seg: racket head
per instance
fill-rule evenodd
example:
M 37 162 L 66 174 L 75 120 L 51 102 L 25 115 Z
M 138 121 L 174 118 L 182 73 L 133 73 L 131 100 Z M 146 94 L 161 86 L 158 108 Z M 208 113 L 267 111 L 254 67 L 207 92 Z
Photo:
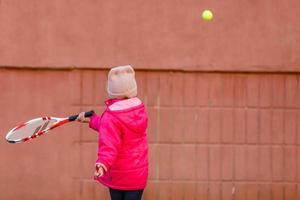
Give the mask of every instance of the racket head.
M 50 130 L 69 121 L 67 118 L 46 117 L 41 117 L 39 118 L 33 119 L 27 122 L 21 124 L 15 127 L 8 132 L 6 136 L 6 140 L 10 143 L 16 143 L 25 142 L 38 137 L 46 133 Z

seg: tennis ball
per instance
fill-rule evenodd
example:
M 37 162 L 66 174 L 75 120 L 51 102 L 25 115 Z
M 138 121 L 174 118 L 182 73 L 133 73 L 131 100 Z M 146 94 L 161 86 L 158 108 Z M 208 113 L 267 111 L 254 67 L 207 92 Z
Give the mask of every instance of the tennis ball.
M 202 13 L 202 19 L 206 21 L 211 21 L 213 18 L 213 13 L 209 10 L 204 10 Z

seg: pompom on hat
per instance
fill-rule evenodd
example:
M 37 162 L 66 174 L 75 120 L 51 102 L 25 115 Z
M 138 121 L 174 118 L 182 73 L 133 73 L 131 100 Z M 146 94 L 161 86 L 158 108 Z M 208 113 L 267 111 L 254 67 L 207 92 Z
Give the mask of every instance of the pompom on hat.
M 109 98 L 119 98 L 117 99 L 126 98 L 132 98 L 137 96 L 137 86 L 135 78 L 135 73 L 133 68 L 129 65 L 124 65 L 126 66 L 120 66 L 111 68 L 108 75 L 107 90 Z

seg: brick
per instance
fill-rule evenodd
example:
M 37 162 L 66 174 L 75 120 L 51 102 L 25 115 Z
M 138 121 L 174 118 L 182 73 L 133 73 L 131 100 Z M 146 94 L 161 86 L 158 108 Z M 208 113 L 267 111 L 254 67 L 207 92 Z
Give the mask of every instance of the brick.
M 184 183 L 183 187 L 184 189 L 184 194 L 183 199 L 186 200 L 194 200 L 196 199 L 197 191 L 197 186 L 196 182 L 193 182 L 189 183 Z
M 250 146 L 248 147 L 247 148 L 247 176 L 248 180 L 257 180 L 259 177 L 259 164 L 258 166 L 259 160 L 259 148 L 256 146 Z
M 167 73 L 163 73 L 159 74 L 160 81 L 159 90 L 160 105 L 162 106 L 175 105 L 175 100 L 172 99 L 173 95 L 173 90 L 172 88 L 174 87 L 173 83 L 173 73 L 171 72 Z M 176 96 L 175 98 L 177 98 Z
M 148 120 L 148 127 L 147 131 L 148 141 L 153 143 L 158 142 L 158 131 L 161 131 L 159 130 L 160 116 L 160 110 L 150 107 L 152 108 L 147 108 Z
M 235 99 L 234 92 L 235 85 L 236 85 L 234 76 L 236 75 L 230 74 L 226 74 L 222 76 L 223 82 L 223 101 L 222 105 L 225 106 L 234 106 Z
M 208 143 L 209 131 L 209 110 L 204 108 L 202 109 L 203 108 L 195 110 L 197 111 L 197 115 L 196 132 L 196 141 L 199 143 Z
M 234 127 L 233 122 L 234 124 L 233 110 L 231 109 L 222 109 L 221 112 L 221 127 L 222 139 L 222 143 L 232 143 L 234 140 Z
M 223 146 L 221 149 L 222 157 L 221 155 L 222 163 L 222 180 L 231 180 L 233 179 L 233 175 L 234 153 L 234 148 L 230 146 Z
M 160 94 L 160 84 L 169 84 L 164 81 L 166 80 L 161 80 L 164 82 L 160 83 L 160 73 L 156 72 L 150 72 L 146 74 L 146 87 L 145 85 L 146 91 L 146 101 L 148 106 L 155 106 L 159 105 L 161 99 Z
M 209 166 L 208 157 L 208 147 L 205 145 L 197 145 L 196 148 L 196 176 L 198 180 L 208 180 L 208 164 Z
M 221 178 L 221 165 L 222 167 L 221 158 L 221 147 L 219 146 L 209 146 L 209 180 L 220 180 Z
M 214 182 L 210 183 L 209 182 L 209 186 L 208 199 L 209 200 L 221 199 L 221 188 L 222 188 L 221 184 L 217 183 L 212 183 Z
M 168 142 L 172 141 L 173 142 L 177 142 L 182 143 L 184 140 L 184 138 L 187 138 L 191 135 L 185 135 L 190 133 L 186 133 L 185 130 L 188 128 L 184 127 L 184 121 L 186 121 L 182 119 L 186 116 L 183 114 L 192 114 L 190 113 L 184 112 L 184 109 L 178 108 L 175 109 L 170 109 L 169 111 L 172 118 L 171 126 L 169 128 L 173 132 L 168 132 L 172 135 L 170 135 L 171 140 L 168 140 Z M 193 124 L 189 122 L 188 126 L 193 126 Z M 176 126 L 173 125 L 176 124 Z M 194 133 L 192 133 L 189 134 L 193 134 Z M 190 128 L 192 127 L 188 127 Z
M 172 199 L 175 200 L 193 200 L 196 196 L 196 183 L 190 182 L 192 183 L 182 182 L 177 182 L 172 184 Z
M 300 199 L 300 184 L 298 182 L 297 185 L 297 189 L 296 193 L 298 194 L 296 194 L 297 200 Z
M 78 179 L 76 181 L 75 179 L 72 183 L 73 197 L 71 197 L 75 200 L 80 200 L 82 192 L 81 189 L 82 191 L 82 185 L 81 187 L 82 183 L 82 180 Z
M 33 98 L 29 95 L 29 101 L 36 101 L 37 105 L 39 103 L 43 105 L 43 110 L 44 112 L 47 108 L 52 111 L 55 110 L 56 114 L 60 109 L 57 109 L 58 105 L 69 105 L 71 101 L 72 103 L 75 102 L 76 94 L 73 98 L 73 93 L 66 93 L 66 91 L 69 91 L 71 82 L 76 81 L 71 79 L 74 78 L 70 72 L 45 71 L 44 72 L 40 71 L 42 72 L 32 74 L 28 71 L 28 76 L 25 78 L 29 78 L 29 85 L 33 86 L 30 90 L 32 89 L 36 95 L 39 94 L 36 98 Z M 45 88 L 51 88 L 51 90 L 56 92 L 45 92 Z M 22 99 L 30 94 L 33 95 L 27 91 L 28 89 L 23 91 L 28 95 L 22 97 Z M 39 87 L 41 85 L 36 83 L 43 83 L 43 87 Z M 77 89 L 75 85 L 74 90 Z M 60 96 L 62 98 L 56 98 Z M 55 82 L 55 85 L 52 84 Z M 48 100 L 51 98 L 51 101 Z M 44 103 L 47 102 L 47 104 Z
M 224 83 L 221 75 L 219 74 L 213 74 L 211 78 L 211 83 L 209 93 L 209 105 L 214 106 L 219 106 L 223 105 L 223 101 L 222 100 L 224 96 L 224 90 L 223 85 Z
M 161 142 L 169 142 L 173 140 L 173 134 L 174 126 L 175 122 L 174 122 L 173 118 L 175 114 L 175 111 L 172 110 L 168 108 L 169 109 L 160 109 L 159 112 L 160 116 L 159 117 L 160 120 L 159 125 L 159 129 L 158 140 Z M 177 112 L 176 114 L 178 114 Z
M 297 138 L 297 111 L 291 110 L 286 110 L 284 113 L 284 143 L 287 144 L 296 144 Z
M 259 140 L 261 144 L 270 144 L 272 141 L 272 111 L 268 110 L 260 110 L 259 125 L 260 123 L 260 131 Z
M 297 158 L 296 156 L 297 166 L 296 164 L 297 168 L 297 181 L 300 182 L 300 157 L 299 159 L 300 153 L 300 147 L 297 147 Z
M 169 96 L 167 105 L 178 106 L 184 105 L 183 104 L 183 98 L 184 100 L 183 92 L 184 90 L 183 85 L 184 85 L 183 81 L 183 77 L 181 73 L 172 73 L 171 78 L 171 96 Z M 187 90 L 186 87 L 185 90 Z
M 297 198 L 297 185 L 295 184 L 285 184 L 284 187 L 284 200 L 296 200 Z
M 172 147 L 171 156 L 172 160 L 171 164 L 172 168 L 172 178 L 176 180 L 183 180 L 181 179 L 187 180 L 185 179 L 191 180 L 195 179 L 196 173 L 196 146 L 194 145 L 173 145 Z
M 95 100 L 95 93 L 97 92 L 99 92 L 95 90 L 95 81 L 94 71 L 90 71 L 86 70 L 87 71 L 82 71 L 80 77 L 81 75 L 81 103 L 84 104 L 94 104 Z M 98 91 L 100 92 L 102 92 L 102 91 Z
M 263 75 L 261 76 L 260 77 L 260 81 L 259 79 L 260 84 L 259 91 L 260 96 L 259 101 L 259 105 L 262 107 L 270 107 L 272 104 L 272 85 L 273 85 L 272 81 L 272 77 L 269 75 Z
M 246 180 L 246 176 L 247 174 L 245 169 L 247 169 L 246 158 L 246 147 L 244 146 L 236 146 L 235 149 L 235 179 L 238 180 Z
M 171 200 L 173 196 L 172 194 L 171 196 L 172 192 L 172 183 L 168 182 L 160 182 L 158 186 L 157 199 Z
M 247 87 L 246 82 L 247 84 L 247 76 L 245 75 L 234 75 L 234 106 L 237 107 L 241 107 L 246 105 L 246 101 Z
M 246 133 L 247 143 L 255 144 L 258 142 L 259 130 L 258 122 L 259 120 L 259 111 L 256 109 L 248 109 L 246 112 Z
M 266 147 L 263 146 L 259 148 L 259 173 L 258 180 L 267 181 L 271 181 L 272 179 L 272 170 L 271 172 L 272 166 L 272 151 L 271 147 L 266 146 Z
M 77 142 L 92 142 L 97 143 L 98 141 L 99 134 L 98 132 L 94 130 L 89 128 L 87 123 L 83 123 L 85 124 L 80 124 L 80 128 L 79 126 L 80 132 L 80 139 L 77 140 Z
M 170 145 L 159 145 L 158 147 L 158 151 L 159 161 L 158 159 L 159 165 L 159 170 L 158 168 L 159 174 L 159 179 L 162 180 L 167 179 L 171 179 L 172 173 L 172 167 L 170 164 L 172 160 L 171 155 L 171 153 L 172 149 Z
M 297 144 L 300 144 L 300 136 L 299 138 L 300 132 L 300 111 L 297 111 L 297 129 L 296 138 Z
M 255 75 L 248 75 L 247 78 L 246 87 L 247 105 L 252 107 L 260 105 L 259 104 L 259 97 L 260 85 L 260 81 L 259 76 Z
M 298 90 L 299 92 L 298 85 L 298 77 L 294 75 L 286 75 L 285 89 L 286 107 L 295 108 L 295 107 L 299 107 L 299 95 L 300 97 Z
M 243 183 L 239 183 L 235 184 L 235 187 L 234 200 L 243 200 L 247 199 L 247 185 Z
M 81 73 L 78 71 L 74 71 L 70 73 L 69 74 L 69 87 L 71 88 L 73 88 L 68 91 L 72 94 L 71 95 L 72 100 L 70 101 L 72 105 L 76 104 L 77 105 L 81 103 L 81 93 L 80 95 L 81 89 Z M 3 91 L 2 89 L 1 91 Z
M 64 138 L 62 143 L 57 144 L 58 139 L 55 141 L 51 139 L 40 138 L 30 143 L 14 145 L 4 144 L 6 153 L 14 157 L 6 156 L 2 157 L 2 161 L 6 164 L 0 166 L 1 177 L 5 184 L 0 184 L 1 196 L 6 199 L 6 197 L 16 198 L 22 194 L 22 199 L 32 199 L 33 196 L 41 200 L 45 194 L 49 194 L 48 197 L 54 199 L 68 197 L 70 200 L 73 196 L 73 190 L 72 178 L 77 169 L 79 161 L 78 157 L 73 153 L 78 151 L 75 145 L 66 144 Z M 56 193 L 55 194 L 49 193 L 49 188 L 55 189 Z M 59 177 L 62 181 L 58 181 L 53 177 Z M 6 173 L 11 170 L 14 173 Z M 30 177 L 30 179 L 24 178 L 26 176 Z M 18 156 L 22 154 L 27 156 Z M 35 191 L 31 189 L 35 187 Z M 19 159 L 16 161 L 16 156 Z M 50 151 L 48 147 L 51 147 Z
M 196 74 L 194 73 L 184 73 L 183 76 L 183 94 L 182 94 L 184 98 L 183 99 L 183 105 L 188 106 L 195 106 L 196 104 L 196 92 L 197 88 L 195 87 L 196 83 Z
M 283 165 L 284 159 L 283 148 L 281 147 L 272 147 L 272 179 L 278 181 L 284 180 L 283 179 Z
M 74 102 L 76 95 L 72 96 L 72 93 L 66 93 L 70 88 L 69 83 L 70 73 L 64 72 L 59 73 L 54 71 L 49 72 L 47 71 L 38 71 L 32 75 L 29 70 L 22 72 L 22 75 L 18 75 L 18 72 L 14 71 L 7 74 L 7 78 L 6 78 L 0 82 L 5 87 L 9 88 L 9 92 L 7 88 L 2 91 L 1 97 L 3 105 L 9 103 L 14 106 L 14 111 L 18 113 L 22 113 L 23 120 L 21 119 L 18 120 L 17 116 L 14 114 L 14 121 L 24 121 L 29 119 L 46 115 L 55 116 L 64 116 L 68 111 L 69 107 L 67 106 L 70 102 Z M 51 88 L 55 92 L 44 92 Z M 6 114 L 7 117 L 11 117 L 8 115 L 13 115 L 13 113 L 11 112 Z M 19 103 L 21 97 L 22 99 L 22 104 Z M 42 83 L 43 88 L 42 86 L 38 83 Z M 35 91 L 33 93 L 28 91 Z M 63 98 L 56 98 L 58 97 L 65 97 Z M 55 85 L 52 83 L 55 82 Z
M 95 200 L 99 199 L 100 196 L 101 199 L 105 199 L 109 200 L 110 198 L 110 197 L 109 193 L 108 188 L 107 188 L 102 185 L 98 183 L 93 182 L 95 183 L 93 183 L 95 188 L 94 191 L 95 189 Z
M 184 108 L 180 114 L 181 122 L 182 126 L 182 130 L 180 134 L 182 135 L 181 138 L 181 142 L 189 143 L 193 143 L 197 142 L 198 138 L 196 126 L 197 122 L 197 110 L 193 108 Z M 178 123 L 180 123 L 179 121 Z M 181 130 L 180 128 L 179 130 Z
M 143 193 L 143 199 L 146 200 L 150 200 L 157 199 L 157 195 L 158 187 L 159 184 L 157 182 L 149 181 L 148 182 L 146 188 Z
M 228 183 L 224 182 L 226 183 L 222 183 L 222 195 L 221 199 L 224 200 L 231 200 L 233 199 L 233 195 L 234 187 L 233 183 Z
M 221 140 L 221 118 L 220 109 L 210 109 L 209 112 L 209 142 L 212 143 L 219 143 Z
M 197 183 L 196 189 L 197 191 L 197 193 L 195 197 L 196 197 L 195 200 L 208 200 L 208 197 L 209 187 L 208 183 Z
M 92 129 L 90 129 L 88 123 L 80 123 L 80 142 L 98 142 L 98 136 L 99 136 L 98 132 Z M 76 113 L 82 112 L 80 111 L 85 111 L 94 110 L 97 115 L 100 117 L 104 110 L 104 107 L 85 106 L 80 106 L 78 112 Z
M 80 181 L 80 195 L 79 199 L 95 199 L 95 195 L 94 184 L 89 181 Z
M 283 172 L 284 180 L 287 181 L 296 181 L 297 171 L 297 167 L 296 169 L 297 164 L 297 160 L 294 158 L 297 158 L 297 152 L 296 147 L 292 146 L 294 147 L 285 146 L 287 147 L 284 147 L 284 163 L 283 161 L 284 167 Z
M 106 71 L 94 71 L 93 73 L 92 71 L 94 78 L 95 76 L 94 94 L 95 92 L 95 101 L 94 99 L 95 104 L 99 105 L 103 105 L 104 107 L 104 102 L 108 99 L 107 88 L 107 78 L 108 72 Z
M 235 143 L 237 143 L 241 144 L 246 142 L 246 113 L 244 109 L 235 109 L 233 110 L 234 118 L 234 139 Z
M 285 105 L 285 77 L 282 75 L 276 75 L 272 76 L 272 85 L 273 89 L 272 94 L 275 94 L 273 95 L 272 96 L 272 106 L 275 107 L 284 107 Z
M 93 181 L 81 181 L 81 186 L 80 191 L 81 191 L 79 200 L 91 199 L 92 200 L 96 200 L 100 198 L 103 199 L 108 200 L 110 199 L 109 194 L 109 193 L 108 189 L 102 186 L 101 186 L 97 183 Z
M 172 200 L 180 200 L 184 199 L 184 190 L 183 185 L 185 184 L 178 182 L 174 183 L 172 183 L 171 188 Z
M 245 193 L 247 193 L 246 197 L 247 195 L 246 199 L 249 200 L 258 200 L 258 195 L 259 191 L 258 191 L 259 189 L 257 185 L 255 184 L 247 184 L 247 192 Z
M 284 188 L 282 184 L 273 184 L 272 187 L 272 200 L 282 200 L 284 197 Z
M 209 74 L 199 74 L 201 75 L 197 75 L 196 80 L 196 85 L 195 83 L 196 91 L 196 104 L 199 105 L 203 106 L 204 105 L 210 105 L 209 100 L 209 94 L 211 81 L 210 76 Z
M 135 76 L 137 84 L 138 93 L 138 97 L 141 99 L 145 101 L 147 100 L 146 95 L 147 97 L 147 74 L 146 72 L 136 71 Z M 145 103 L 147 103 L 146 101 Z
M 284 114 L 283 110 L 273 110 L 272 113 L 272 143 L 275 144 L 281 144 L 283 143 L 284 127 Z
M 149 179 L 153 180 L 157 180 L 159 177 L 158 170 L 159 172 L 159 159 L 157 155 L 159 155 L 158 149 L 158 145 L 156 144 L 150 144 L 149 147 L 149 175 Z
M 271 185 L 269 184 L 260 184 L 259 187 L 259 199 L 262 200 L 271 200 L 272 196 L 271 189 Z
M 76 177 L 83 178 L 93 179 L 93 176 L 95 163 L 97 159 L 97 154 L 98 144 L 96 143 L 83 143 L 81 144 L 80 145 L 80 170 L 76 176 Z

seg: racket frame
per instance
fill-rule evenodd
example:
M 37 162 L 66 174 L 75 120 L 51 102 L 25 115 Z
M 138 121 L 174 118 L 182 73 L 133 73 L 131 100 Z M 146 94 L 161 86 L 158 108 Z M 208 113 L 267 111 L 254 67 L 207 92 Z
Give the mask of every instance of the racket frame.
M 46 133 L 51 130 L 66 123 L 70 122 L 68 118 L 61 118 L 53 117 L 45 116 L 47 117 L 42 117 L 33 119 L 19 125 L 14 128 L 8 132 L 6 136 L 6 140 L 10 143 L 17 143 L 26 142 L 32 139 L 34 139 L 45 134 Z M 17 140 L 10 140 L 9 138 L 14 132 L 15 131 L 31 123 L 33 123 L 41 120 L 46 121 L 50 120 L 54 120 L 56 121 L 53 125 L 46 128 L 41 127 L 40 130 L 33 134 L 25 138 Z
M 78 113 L 77 115 L 73 115 L 66 118 L 50 117 L 49 116 L 36 118 L 28 121 L 17 126 L 12 129 L 8 132 L 6 136 L 6 140 L 10 143 L 17 143 L 26 142 L 32 139 L 34 139 L 44 134 L 53 129 L 69 122 L 71 122 L 76 120 L 78 116 Z M 46 128 L 43 128 L 44 125 L 38 129 L 40 130 L 36 132 L 29 136 L 22 139 L 16 140 L 10 140 L 9 137 L 10 136 L 17 130 L 27 125 L 36 121 L 40 121 L 41 120 L 45 120 L 43 121 L 50 120 L 56 120 L 57 122 L 53 124 L 53 125 Z M 94 111 L 92 110 L 84 113 L 84 117 L 91 117 L 94 113 Z

